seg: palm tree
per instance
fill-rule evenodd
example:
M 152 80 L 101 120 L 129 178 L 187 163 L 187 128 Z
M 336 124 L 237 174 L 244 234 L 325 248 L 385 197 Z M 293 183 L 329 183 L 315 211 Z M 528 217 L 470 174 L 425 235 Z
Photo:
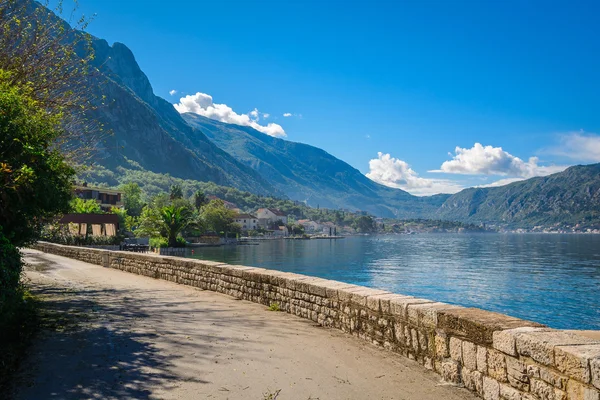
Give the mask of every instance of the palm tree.
M 175 207 L 171 205 L 162 208 L 160 215 L 162 222 L 162 235 L 168 239 L 168 247 L 174 247 L 177 245 L 177 236 L 191 223 L 191 216 L 188 210 L 184 207 Z

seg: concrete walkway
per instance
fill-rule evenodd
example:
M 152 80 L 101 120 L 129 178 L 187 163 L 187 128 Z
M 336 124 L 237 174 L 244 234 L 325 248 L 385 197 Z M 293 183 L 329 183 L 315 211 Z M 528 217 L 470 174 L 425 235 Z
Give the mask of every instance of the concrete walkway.
M 372 346 L 339 331 L 319 327 L 313 323 L 282 312 L 272 312 L 262 306 L 223 295 L 118 271 L 32 250 L 23 250 L 29 266 L 26 274 L 35 290 L 43 299 L 53 324 L 38 339 L 23 366 L 16 394 L 16 399 L 76 399 L 87 398 L 110 399 L 302 399 L 443 399 L 447 400 L 476 399 L 467 390 L 442 384 L 439 376 L 408 360 Z

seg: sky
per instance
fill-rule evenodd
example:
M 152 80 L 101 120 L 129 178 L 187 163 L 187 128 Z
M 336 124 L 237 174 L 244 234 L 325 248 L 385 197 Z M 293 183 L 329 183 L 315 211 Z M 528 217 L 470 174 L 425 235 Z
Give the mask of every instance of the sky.
M 456 192 L 465 187 L 496 185 L 560 171 L 570 165 L 600 162 L 600 29 L 597 23 L 600 1 L 449 1 L 298 1 L 294 0 L 234 1 L 79 0 L 78 14 L 95 15 L 87 31 L 96 36 L 129 46 L 157 94 L 173 103 L 179 112 L 193 112 L 226 122 L 252 126 L 262 133 L 316 146 L 349 163 L 375 181 L 419 195 Z

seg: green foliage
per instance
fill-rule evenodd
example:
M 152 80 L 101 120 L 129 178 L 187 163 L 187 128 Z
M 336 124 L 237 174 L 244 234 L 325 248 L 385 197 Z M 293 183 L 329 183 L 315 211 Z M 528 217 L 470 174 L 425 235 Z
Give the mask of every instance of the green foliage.
M 124 207 L 127 211 L 127 214 L 131 216 L 136 217 L 140 216 L 144 204 L 142 200 L 142 191 L 138 184 L 132 182 L 120 186 L 120 190 L 123 192 L 124 200 Z
M 208 201 L 206 196 L 202 190 L 197 190 L 194 194 L 193 199 L 195 208 L 198 210 L 208 202 L 206 201 Z
M 174 185 L 170 187 L 170 198 L 171 200 L 180 199 L 183 197 L 183 192 L 181 186 L 177 184 Z
M 176 241 L 178 236 L 191 222 L 191 216 L 185 207 L 168 206 L 163 208 L 160 214 L 162 225 L 161 236 L 166 237 L 167 238 L 169 247 L 177 247 L 181 242 Z
M 136 236 L 140 237 L 161 238 L 165 239 L 168 247 L 176 247 L 181 246 L 182 242 L 178 240 L 178 236 L 192 223 L 193 219 L 189 211 L 186 207 L 180 207 L 172 205 L 168 205 L 158 209 L 146 206 L 142 211 L 142 214 L 139 219 L 139 225 L 135 232 Z
M 359 232 L 364 233 L 370 233 L 375 231 L 376 227 L 373 218 L 369 216 L 361 216 L 353 223 L 353 227 Z
M 11 74 L 0 70 L 0 132 L 0 220 L 4 233 L 14 245 L 21 246 L 38 238 L 43 225 L 57 214 L 69 211 L 69 201 L 72 197 L 71 182 L 74 172 L 65 162 L 60 153 L 51 146 L 53 142 L 60 134 L 59 119 L 51 116 L 40 108 L 39 102 L 33 99 L 31 86 L 15 86 L 11 81 Z
M 39 3 L 31 1 L 13 0 L 0 0 L 0 69 L 12 72 L 5 80 L 11 87 L 27 87 L 31 89 L 30 97 L 35 101 L 39 111 L 60 119 L 61 127 L 60 135 L 54 137 L 54 144 L 71 164 L 80 163 L 89 160 L 91 152 L 102 135 L 100 126 L 86 115 L 92 108 L 90 92 L 91 90 L 90 79 L 95 71 L 90 65 L 94 58 L 91 36 L 84 32 L 89 22 L 86 18 L 74 19 L 75 13 L 71 13 L 68 19 L 73 26 L 73 30 L 57 16 L 65 15 L 61 0 L 56 1 L 55 14 L 47 8 L 50 0 L 43 0 Z
M 168 241 L 166 238 L 160 237 L 151 237 L 149 241 L 149 246 L 155 248 L 159 248 L 168 247 Z
M 99 204 L 96 200 L 90 199 L 86 200 L 76 197 L 70 202 L 71 212 L 81 214 L 102 214 L 104 213 L 101 208 Z
M 20 254 L 18 250 L 4 234 L 0 225 L 0 318 L 0 322 L 5 318 L 10 318 L 11 307 L 19 295 L 19 282 L 22 268 L 22 264 Z M 0 327 L 0 332 L 2 332 L 2 327 Z
M 207 230 L 215 232 L 219 234 L 222 233 L 239 233 L 241 230 L 240 226 L 234 222 L 235 212 L 225 207 L 223 201 L 219 200 L 212 200 L 201 209 L 201 217 Z
M 269 310 L 277 312 L 282 311 L 278 302 L 272 302 L 269 307 Z

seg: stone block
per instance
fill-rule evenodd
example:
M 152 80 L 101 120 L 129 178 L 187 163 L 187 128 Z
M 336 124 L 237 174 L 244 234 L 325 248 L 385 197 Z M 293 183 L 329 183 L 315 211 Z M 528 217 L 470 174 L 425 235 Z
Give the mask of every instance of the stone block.
M 477 346 L 470 342 L 466 341 L 462 341 L 462 359 L 463 365 L 467 368 L 471 370 L 477 370 Z
M 590 360 L 591 381 L 592 385 L 599 389 L 600 389 L 600 359 L 595 358 L 595 359 Z
M 543 329 L 529 332 L 520 332 L 515 334 L 517 351 L 522 356 L 529 357 L 538 362 L 545 365 L 553 366 L 555 357 L 554 350 L 556 346 L 577 345 L 592 344 L 597 342 L 579 335 L 557 330 Z
M 435 348 L 435 352 L 438 359 L 450 357 L 449 348 L 449 340 L 443 332 L 441 333 L 436 333 L 434 338 Z
M 554 350 L 555 366 L 559 371 L 572 378 L 584 383 L 591 383 L 591 379 L 590 360 L 600 360 L 600 344 L 595 344 L 593 345 L 561 346 L 556 346 Z
M 499 387 L 500 398 L 504 400 L 522 400 L 522 395 L 520 391 L 512 387 L 508 386 L 504 384 L 500 384 Z
M 478 344 L 477 349 L 477 370 L 485 374 L 487 374 L 487 348 L 484 346 L 479 346 Z
M 462 380 L 466 388 L 477 393 L 481 395 L 483 392 L 483 375 L 478 371 L 471 370 L 467 368 L 462 368 L 461 374 L 462 376 Z
M 455 383 L 457 384 L 461 383 L 461 369 L 460 365 L 457 361 L 446 359 L 441 362 L 441 373 L 442 377 L 445 381 Z
M 438 328 L 442 329 L 453 336 L 464 338 L 477 344 L 486 345 L 492 345 L 493 341 L 493 332 L 527 326 L 536 327 L 543 327 L 542 325 L 501 314 L 474 308 L 460 308 L 439 311 L 438 316 Z
M 516 336 L 518 333 L 535 331 L 541 329 L 527 326 L 518 328 L 500 331 L 493 332 L 493 347 L 498 350 L 512 356 L 517 356 L 516 343 Z
M 407 305 L 407 316 L 408 320 L 412 325 L 430 329 L 435 329 L 437 325 L 437 316 L 439 311 L 459 308 L 461 307 L 439 302 L 432 302 L 428 303 L 415 303 Z
M 400 319 L 404 322 L 408 322 L 407 308 L 409 304 L 414 304 L 433 303 L 432 301 L 425 299 L 421 299 L 408 296 L 404 297 L 399 297 L 390 299 L 390 313 Z
M 539 399 L 550 400 L 567 400 L 567 393 L 547 383 L 537 379 L 531 379 L 530 390 L 531 394 L 536 395 Z
M 487 354 L 488 375 L 496 380 L 500 382 L 507 383 L 506 359 L 504 353 L 498 351 L 494 349 L 488 349 Z
M 483 380 L 483 396 L 484 400 L 500 400 L 500 384 L 496 381 L 484 375 Z
M 355 285 L 350 285 L 347 287 L 345 287 L 337 290 L 339 299 L 339 301 L 344 303 L 348 303 L 352 301 L 353 293 L 358 292 L 362 292 L 365 288 L 361 286 Z M 365 305 L 366 305 L 366 297 L 363 296 Z
M 596 390 L 595 389 L 576 381 L 571 379 L 567 383 L 566 388 L 567 396 L 569 400 L 600 400 L 600 391 Z
M 391 312 L 391 308 L 390 301 L 395 300 L 412 298 L 414 297 L 397 294 L 391 293 L 390 294 L 386 294 L 378 295 L 377 298 L 378 296 L 380 302 L 381 312 L 385 314 L 390 314 Z
M 462 363 L 462 343 L 460 339 L 453 337 L 451 337 L 449 341 L 449 347 L 450 357 L 454 360 L 460 363 Z

